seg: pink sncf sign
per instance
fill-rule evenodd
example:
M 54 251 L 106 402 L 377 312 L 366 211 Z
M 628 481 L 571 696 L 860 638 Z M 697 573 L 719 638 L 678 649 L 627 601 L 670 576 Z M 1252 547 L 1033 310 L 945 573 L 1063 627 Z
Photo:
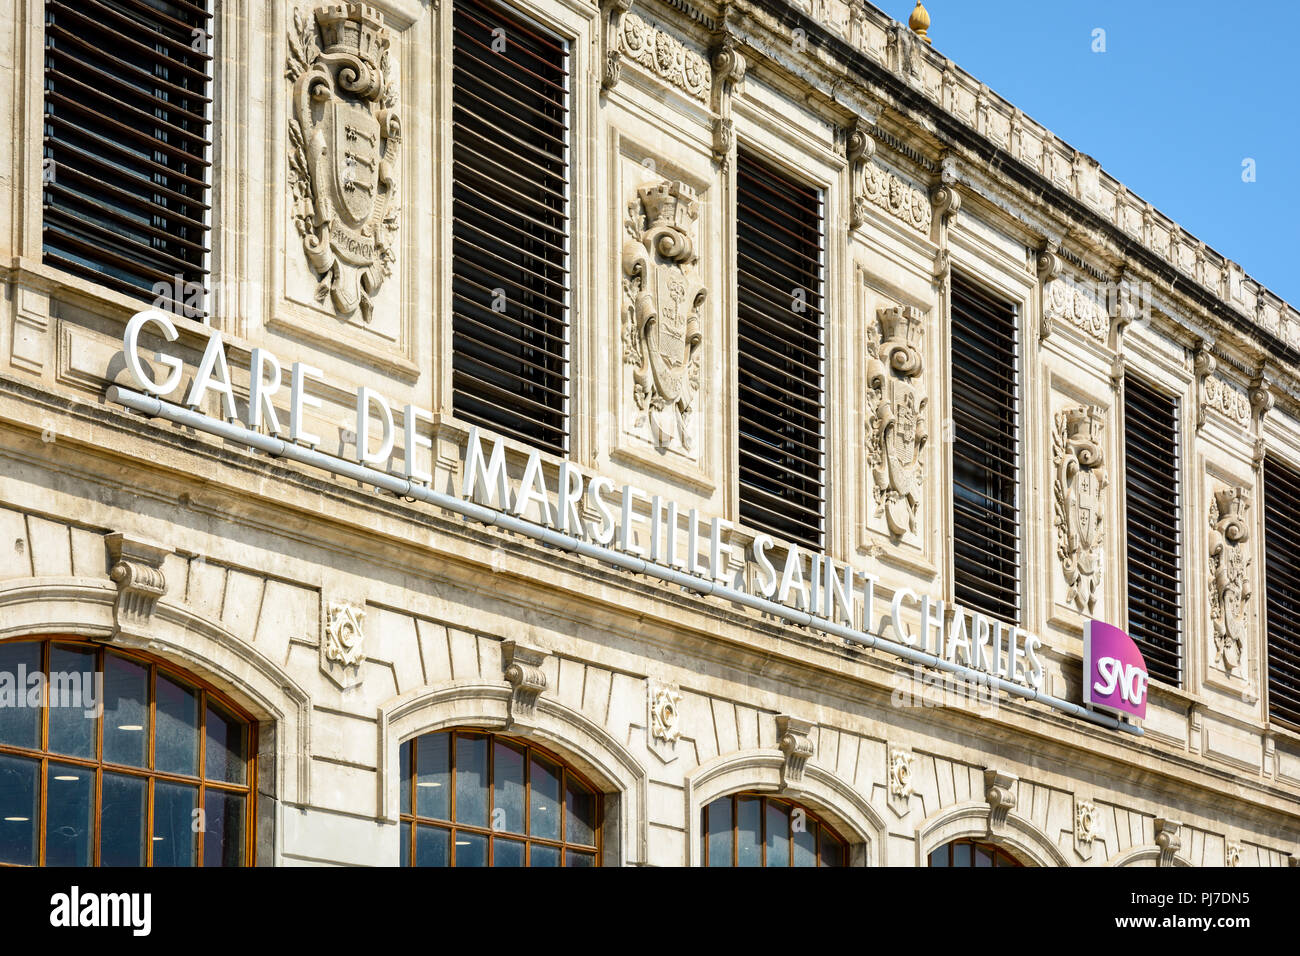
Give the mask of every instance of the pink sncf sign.
M 1136 643 L 1123 631 L 1115 626 L 1091 619 L 1086 623 L 1084 631 L 1084 704 L 1120 715 L 1127 715 L 1140 720 L 1145 720 L 1147 705 L 1148 671 L 1143 657 Z

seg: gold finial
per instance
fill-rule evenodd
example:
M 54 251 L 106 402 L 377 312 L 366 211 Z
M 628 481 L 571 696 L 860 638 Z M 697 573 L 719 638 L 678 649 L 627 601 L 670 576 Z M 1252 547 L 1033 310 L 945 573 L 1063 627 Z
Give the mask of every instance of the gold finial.
M 927 32 L 931 22 L 929 14 L 922 4 L 921 0 L 917 0 L 916 6 L 909 19 L 909 28 L 928 44 L 932 43 Z

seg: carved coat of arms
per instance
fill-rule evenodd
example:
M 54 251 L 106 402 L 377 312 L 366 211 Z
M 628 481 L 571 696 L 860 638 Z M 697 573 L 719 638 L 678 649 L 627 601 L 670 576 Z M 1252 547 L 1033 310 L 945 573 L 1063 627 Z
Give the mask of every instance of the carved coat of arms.
M 1241 667 L 1246 633 L 1245 606 L 1251 595 L 1248 571 L 1250 560 L 1247 545 L 1250 536 L 1247 515 L 1249 507 L 1249 492 L 1244 487 L 1216 489 L 1210 508 L 1210 603 L 1217 662 L 1231 675 Z
M 878 310 L 876 323 L 868 337 L 867 385 L 869 390 L 867 434 L 868 457 L 873 476 L 875 501 L 891 533 L 896 537 L 915 531 L 924 473 L 921 454 L 928 437 L 925 415 L 928 400 L 920 396 L 914 384 L 923 371 L 923 361 L 919 346 L 921 315 L 918 309 L 894 307 Z
M 1092 614 L 1101 582 L 1101 549 L 1104 525 L 1104 491 L 1108 484 L 1103 458 L 1101 434 L 1103 428 L 1102 411 L 1098 406 L 1081 406 L 1064 409 L 1055 416 L 1053 447 L 1056 476 L 1054 482 L 1054 503 L 1057 532 L 1057 552 L 1068 588 L 1067 601 L 1082 613 Z
M 694 235 L 699 209 L 695 191 L 683 182 L 660 181 L 638 187 L 636 200 L 629 203 L 626 228 L 630 238 L 622 252 L 624 306 L 623 345 L 625 363 L 633 367 L 634 403 L 642 413 L 637 419 L 637 427 L 647 427 L 656 447 L 690 451 L 693 443 L 688 423 L 699 391 L 700 352 L 706 290 L 698 278 Z
M 397 227 L 397 167 L 400 138 L 396 84 L 390 79 L 389 36 L 380 11 L 363 3 L 339 3 L 317 9 L 312 17 L 296 10 L 289 45 L 287 76 L 293 82 L 289 114 L 289 183 L 293 199 L 293 216 L 308 262 L 318 279 L 317 300 L 330 299 L 338 315 L 348 318 L 359 310 L 365 322 L 371 321 L 374 297 L 393 268 Z

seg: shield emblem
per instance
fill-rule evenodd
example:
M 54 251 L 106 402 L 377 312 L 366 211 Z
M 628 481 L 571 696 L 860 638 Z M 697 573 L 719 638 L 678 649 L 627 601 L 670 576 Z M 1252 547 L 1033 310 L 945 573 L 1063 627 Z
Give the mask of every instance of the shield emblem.
M 379 165 L 381 142 L 379 124 L 367 107 L 356 103 L 335 100 L 331 104 L 331 123 L 336 161 L 332 163 L 335 207 L 347 225 L 358 229 L 370 218 L 378 190 Z
M 1101 504 L 1099 483 L 1090 470 L 1080 470 L 1075 477 L 1075 499 L 1077 511 L 1077 530 L 1082 548 L 1086 551 L 1091 549 L 1095 546 L 1100 523 L 1099 519 Z
M 687 299 L 688 283 L 679 271 L 662 266 L 655 268 L 658 310 L 646 324 L 645 337 L 647 342 L 650 362 L 658 392 L 668 406 L 676 403 L 682 391 L 687 353 L 686 331 L 690 304 Z

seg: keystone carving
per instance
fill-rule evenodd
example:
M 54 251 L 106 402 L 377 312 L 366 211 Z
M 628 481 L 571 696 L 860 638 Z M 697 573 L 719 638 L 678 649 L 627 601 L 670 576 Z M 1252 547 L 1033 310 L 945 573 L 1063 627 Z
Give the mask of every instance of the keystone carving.
M 890 797 L 905 800 L 913 794 L 913 771 L 914 755 L 906 751 L 891 748 L 889 752 L 889 787 Z
M 512 640 L 506 640 L 502 642 L 503 676 L 512 689 L 508 707 L 508 725 L 530 721 L 534 717 L 536 701 L 549 684 L 542 668 L 549 652 L 542 648 Z
M 397 111 L 398 91 L 391 77 L 390 40 L 381 12 L 364 3 L 333 3 L 308 14 L 295 9 L 289 38 L 286 77 L 293 83 L 288 125 L 289 156 L 288 177 L 294 220 L 308 262 L 318 281 L 315 297 L 322 302 L 328 298 L 339 317 L 349 318 L 359 310 L 364 321 L 371 322 L 374 298 L 392 271 L 398 227 L 397 172 L 401 127 Z
M 1243 856 L 1243 848 L 1240 844 L 1232 843 L 1225 844 L 1225 867 L 1230 868 L 1235 868 L 1240 867 Z
M 150 638 L 150 621 L 158 600 L 166 593 L 167 583 L 161 568 L 166 556 L 172 553 L 170 549 L 121 532 L 114 532 L 105 537 L 110 559 L 110 577 L 119 590 L 114 606 L 114 627 L 112 639 L 121 643 L 138 646 L 144 645 Z
M 703 56 L 685 47 L 680 41 L 668 34 L 652 27 L 635 14 L 629 12 L 622 15 L 619 42 L 619 51 L 668 84 L 679 88 L 695 99 L 706 103 L 710 92 L 711 78 L 709 64 Z
M 699 394 L 703 312 L 707 293 L 698 276 L 698 257 L 694 245 L 699 206 L 695 191 L 683 182 L 657 181 L 637 188 L 637 197 L 628 204 L 625 226 L 629 238 L 622 250 L 623 319 L 622 338 L 624 363 L 633 367 L 633 401 L 639 412 L 633 426 L 661 450 L 691 451 L 694 446 L 692 412 Z
M 781 775 L 782 787 L 787 788 L 796 786 L 801 782 L 806 762 L 815 752 L 815 745 L 808 735 L 815 725 L 813 722 L 788 715 L 777 715 L 776 720 L 779 740 L 778 746 L 785 757 Z
M 1016 805 L 1016 790 L 1018 782 L 1018 776 L 987 768 L 984 772 L 985 784 L 985 798 L 990 807 L 989 828 L 990 835 L 997 833 L 1004 825 L 1008 814 Z
M 1181 824 L 1176 822 L 1161 818 L 1157 818 L 1154 822 L 1155 842 L 1159 850 L 1159 858 L 1158 865 L 1164 867 L 1172 866 L 1175 858 L 1181 846 L 1180 838 Z
M 1056 472 L 1053 486 L 1058 558 L 1068 587 L 1066 601 L 1082 613 L 1092 615 L 1101 583 L 1101 549 L 1104 533 L 1104 491 L 1108 484 L 1101 442 L 1103 426 L 1102 411 L 1099 407 L 1078 405 L 1058 412 L 1054 418 L 1053 451 Z
M 1248 571 L 1251 560 L 1247 546 L 1250 536 L 1247 514 L 1250 504 L 1249 491 L 1243 487 L 1215 489 L 1210 508 L 1210 609 L 1213 628 L 1216 663 L 1231 676 L 1242 668 L 1247 624 L 1245 606 L 1251 595 Z
M 898 537 L 917 531 L 917 517 L 924 476 L 924 467 L 921 454 L 927 440 L 925 413 L 928 400 L 920 396 L 914 385 L 924 369 L 919 344 L 922 320 L 920 311 L 911 307 L 878 309 L 877 318 L 868 335 L 867 389 L 868 393 L 867 449 L 873 477 L 873 491 L 878 515 L 882 514 L 892 535 Z

